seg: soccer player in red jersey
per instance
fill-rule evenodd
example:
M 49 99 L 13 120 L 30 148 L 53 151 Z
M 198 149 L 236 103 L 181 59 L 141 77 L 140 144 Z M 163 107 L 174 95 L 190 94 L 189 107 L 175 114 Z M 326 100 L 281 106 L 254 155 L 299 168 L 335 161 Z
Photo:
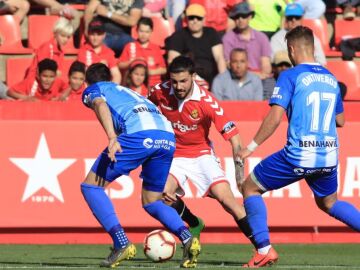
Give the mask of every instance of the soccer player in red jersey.
M 188 179 L 192 181 L 202 196 L 209 196 L 218 200 L 225 210 L 233 216 L 239 227 L 247 237 L 251 240 L 251 232 L 243 206 L 237 202 L 231 190 L 229 182 L 214 154 L 209 137 L 209 132 L 212 122 L 225 140 L 231 143 L 237 176 L 237 182 L 240 187 L 243 176 L 243 168 L 242 163 L 237 154 L 241 146 L 241 141 L 235 124 L 227 118 L 223 109 L 213 95 L 197 84 L 195 80 L 194 63 L 189 57 L 179 56 L 169 65 L 170 80 L 157 85 L 150 90 L 149 99 L 155 103 L 172 124 L 176 138 L 176 149 L 164 193 L 165 201 L 171 202 L 173 206 L 188 224 L 193 235 L 199 237 L 204 225 L 202 220 L 193 215 L 180 198 L 184 193 L 183 186 Z

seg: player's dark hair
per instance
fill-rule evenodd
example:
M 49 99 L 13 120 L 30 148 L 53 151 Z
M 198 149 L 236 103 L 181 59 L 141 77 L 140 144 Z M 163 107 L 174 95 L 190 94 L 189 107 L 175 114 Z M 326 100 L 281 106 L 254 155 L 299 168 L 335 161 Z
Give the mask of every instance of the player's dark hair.
M 50 70 L 56 73 L 58 68 L 58 67 L 57 63 L 53 60 L 48 58 L 45 58 L 39 62 L 37 66 L 39 74 L 46 70 Z
M 172 73 L 178 73 L 187 71 L 191 74 L 193 74 L 195 72 L 195 68 L 194 63 L 189 57 L 181 56 L 177 56 L 179 57 L 174 58 L 172 62 L 169 66 L 169 72 Z
M 75 72 L 79 72 L 85 74 L 86 68 L 85 64 L 79 61 L 75 61 L 71 64 L 68 74 L 68 76 L 72 76 L 70 75 Z
M 314 38 L 313 31 L 309 28 L 305 26 L 298 26 L 288 32 L 287 33 L 285 37 L 285 41 L 286 40 L 288 44 L 294 44 L 295 41 L 301 41 L 305 43 L 307 45 L 312 45 L 313 48 L 314 46 Z
M 137 24 L 137 28 L 139 28 L 140 25 L 145 25 L 149 26 L 153 31 L 153 22 L 151 18 L 145 17 L 141 17 L 138 22 Z
M 87 70 L 85 76 L 87 84 L 89 85 L 102 81 L 111 81 L 111 74 L 110 70 L 105 64 L 101 63 L 97 63 L 90 65 Z

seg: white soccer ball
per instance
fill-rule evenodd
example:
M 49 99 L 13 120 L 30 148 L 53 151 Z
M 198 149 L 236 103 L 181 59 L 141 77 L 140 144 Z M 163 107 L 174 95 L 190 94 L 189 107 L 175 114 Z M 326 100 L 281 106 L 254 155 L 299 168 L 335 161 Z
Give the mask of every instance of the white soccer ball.
M 175 253 L 176 249 L 176 243 L 175 239 L 172 234 L 162 229 L 158 229 L 151 232 L 145 237 L 144 242 L 144 252 L 145 256 L 154 262 L 163 262 L 168 260 L 172 258 Z

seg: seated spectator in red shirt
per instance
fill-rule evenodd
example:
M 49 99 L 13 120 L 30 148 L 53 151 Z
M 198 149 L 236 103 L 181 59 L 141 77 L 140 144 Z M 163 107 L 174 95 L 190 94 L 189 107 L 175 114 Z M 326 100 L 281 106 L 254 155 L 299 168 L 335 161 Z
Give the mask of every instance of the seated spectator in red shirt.
M 104 40 L 106 35 L 105 30 L 104 23 L 98 18 L 94 18 L 89 24 L 88 29 L 88 33 L 87 40 L 84 45 L 80 49 L 78 55 L 78 61 L 85 63 L 86 67 L 88 67 L 92 64 L 100 62 L 108 66 L 111 72 L 113 82 L 119 84 L 121 81 L 121 74 L 118 67 L 114 52 L 104 44 Z
M 30 8 L 30 3 L 26 0 L 1 0 L 0 3 L 0 15 L 8 14 L 8 13 L 13 15 L 18 18 L 21 23 L 23 20 L 26 16 Z
M 127 73 L 126 73 L 124 82 L 125 86 L 140 94 L 141 95 L 146 97 L 148 94 L 148 75 L 147 64 L 144 60 L 140 59 L 134 59 L 136 60 L 132 61 L 130 65 Z
M 84 91 L 86 87 L 85 78 L 85 74 L 86 68 L 85 64 L 79 61 L 74 61 L 70 67 L 68 75 L 68 84 L 65 85 L 65 87 L 62 92 L 61 96 L 59 96 L 58 100 L 62 101 L 71 100 L 76 100 L 81 101 L 83 91 Z
M 166 67 L 162 52 L 159 46 L 150 42 L 150 38 L 153 30 L 153 21 L 149 18 L 143 17 L 138 21 L 137 27 L 138 39 L 134 42 L 128 43 L 125 47 L 119 59 L 119 67 L 122 71 L 126 71 L 130 64 L 133 60 L 141 58 L 145 60 L 147 64 L 149 72 L 149 86 L 151 87 L 162 81 L 161 80 L 161 75 L 166 74 Z
M 17 100 L 31 101 L 44 100 L 56 100 L 64 87 L 64 83 L 61 79 L 56 76 L 57 72 L 57 63 L 53 60 L 47 58 L 42 60 L 38 64 L 37 75 L 34 77 L 28 77 L 23 81 L 11 87 L 10 88 L 7 93 L 9 97 L 11 97 Z
M 58 67 L 57 74 L 59 77 L 63 71 L 64 53 L 62 49 L 67 43 L 73 34 L 74 30 L 73 26 L 69 20 L 64 18 L 60 18 L 55 24 L 53 29 L 54 37 L 49 40 L 41 45 L 35 52 L 35 56 L 26 76 L 27 77 L 35 77 L 37 68 L 39 62 L 46 58 L 54 60 L 57 64 Z M 41 29 L 38 30 L 41 31 Z

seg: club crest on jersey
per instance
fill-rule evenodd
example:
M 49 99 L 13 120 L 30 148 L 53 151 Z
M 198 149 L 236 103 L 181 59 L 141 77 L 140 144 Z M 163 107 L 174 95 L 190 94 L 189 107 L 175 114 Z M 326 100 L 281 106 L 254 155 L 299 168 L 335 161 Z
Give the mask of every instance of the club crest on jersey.
M 190 113 L 190 117 L 194 120 L 199 120 L 199 113 L 197 109 L 195 109 Z

